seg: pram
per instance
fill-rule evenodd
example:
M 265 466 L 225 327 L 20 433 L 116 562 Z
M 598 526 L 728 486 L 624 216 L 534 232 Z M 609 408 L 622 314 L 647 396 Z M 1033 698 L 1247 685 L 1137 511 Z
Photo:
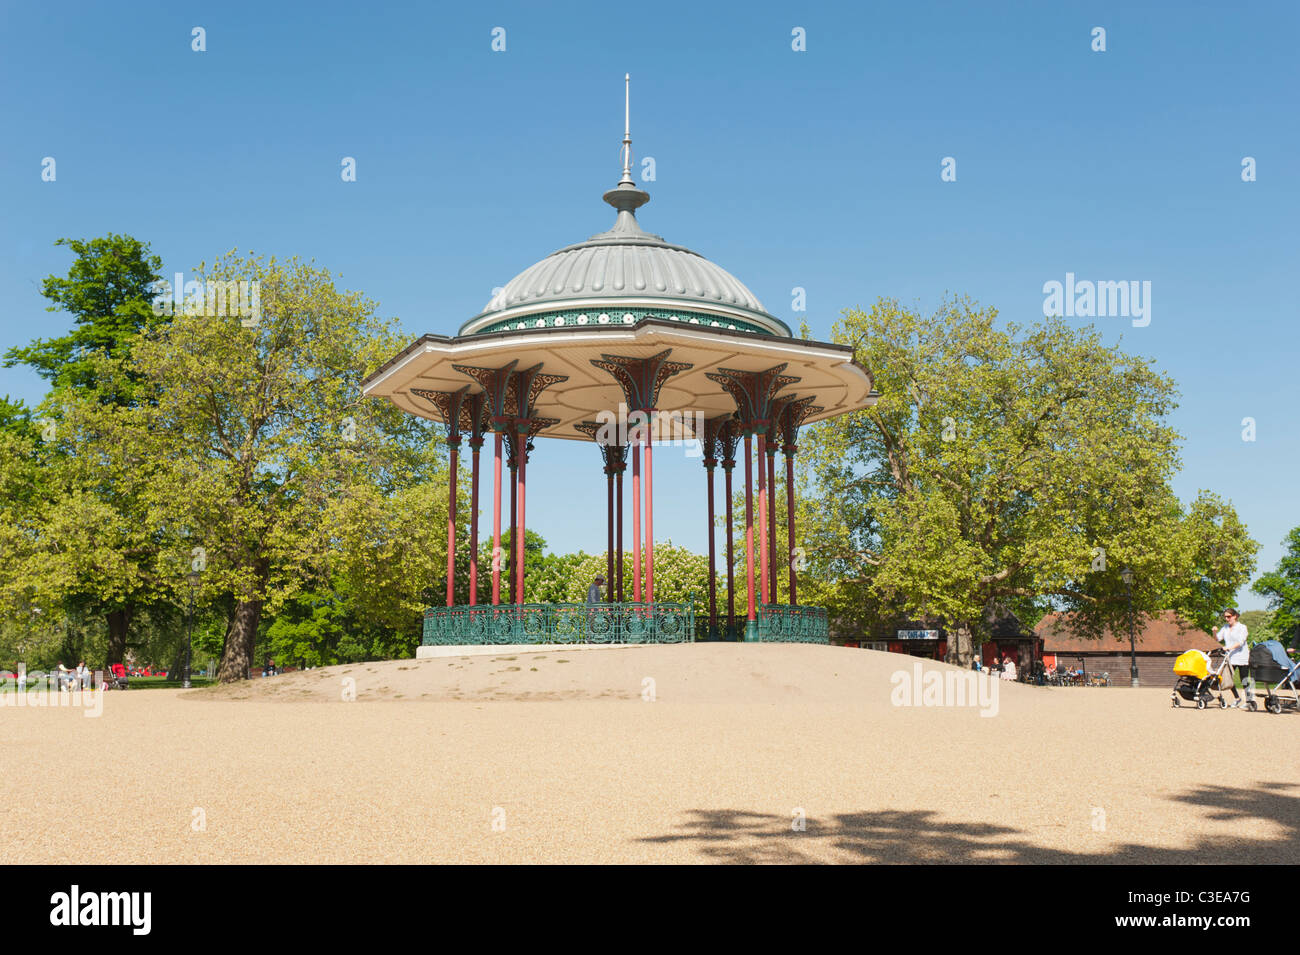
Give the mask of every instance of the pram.
M 103 685 L 105 689 L 119 689 L 124 690 L 128 688 L 129 678 L 125 668 L 121 663 L 111 665 L 103 675 Z
M 1212 657 L 1199 650 L 1188 650 L 1175 659 L 1174 672 L 1178 678 L 1171 696 L 1172 706 L 1180 707 L 1180 698 L 1192 703 L 1199 709 L 1204 709 L 1217 699 L 1220 708 L 1226 708 L 1227 704 L 1223 694 L 1223 674 L 1228 665 L 1227 654 L 1221 649 L 1211 650 L 1211 655 L 1218 655 L 1219 661 L 1212 671 Z M 1258 708 L 1255 699 L 1248 697 L 1246 705 L 1251 710 Z
M 1272 714 L 1280 714 L 1286 706 L 1300 710 L 1300 695 L 1297 691 L 1297 683 L 1300 679 L 1300 662 L 1291 662 L 1280 641 L 1268 640 L 1256 645 L 1250 652 L 1250 674 L 1255 683 L 1278 684 L 1272 689 L 1268 690 L 1265 702 L 1266 709 Z M 1287 691 L 1291 694 L 1289 698 L 1281 694 Z

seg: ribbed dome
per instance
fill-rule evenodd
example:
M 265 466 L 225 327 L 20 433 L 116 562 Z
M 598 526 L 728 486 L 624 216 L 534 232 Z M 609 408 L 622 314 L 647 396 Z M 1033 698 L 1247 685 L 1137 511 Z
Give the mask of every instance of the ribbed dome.
M 613 308 L 619 302 L 653 303 L 669 308 L 704 308 L 711 312 L 736 313 L 778 334 L 789 335 L 788 327 L 768 313 L 754 294 L 732 274 L 696 253 L 640 229 L 634 210 L 650 197 L 627 182 L 606 193 L 604 198 L 619 211 L 613 227 L 582 242 L 559 250 L 514 277 L 497 292 L 479 315 L 462 326 L 462 334 L 491 326 L 503 315 L 520 316 L 533 312 L 582 306 Z

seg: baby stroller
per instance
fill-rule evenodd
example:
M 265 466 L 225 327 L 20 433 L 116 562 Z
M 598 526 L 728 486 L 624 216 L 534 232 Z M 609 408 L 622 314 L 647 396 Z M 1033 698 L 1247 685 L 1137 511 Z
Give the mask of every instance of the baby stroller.
M 105 689 L 119 689 L 124 690 L 128 688 L 129 678 L 126 670 L 123 664 L 118 663 L 110 666 L 104 676 L 104 681 L 103 685 Z
M 1174 673 L 1178 678 L 1172 693 L 1172 707 L 1181 706 L 1180 699 L 1186 700 L 1202 710 L 1217 699 L 1220 708 L 1226 708 L 1227 704 L 1223 694 L 1223 673 L 1227 665 L 1227 655 L 1221 649 L 1210 652 L 1220 658 L 1216 667 L 1212 670 L 1213 663 L 1211 657 L 1199 650 L 1189 650 L 1178 656 L 1174 665 Z M 1256 705 L 1253 699 L 1247 702 L 1248 708 L 1255 709 Z
M 1265 702 L 1266 709 L 1272 714 L 1280 714 L 1286 706 L 1300 710 L 1300 695 L 1297 691 L 1297 682 L 1300 678 L 1300 662 L 1291 662 L 1280 641 L 1268 640 L 1256 645 L 1250 652 L 1250 674 L 1255 683 L 1278 684 L 1272 689 L 1268 690 Z M 1288 690 L 1290 694 L 1289 698 L 1283 695 Z

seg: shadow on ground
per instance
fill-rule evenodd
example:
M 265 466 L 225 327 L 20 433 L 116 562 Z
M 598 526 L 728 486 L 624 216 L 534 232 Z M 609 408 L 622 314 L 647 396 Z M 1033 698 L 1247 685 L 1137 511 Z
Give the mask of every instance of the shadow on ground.
M 1187 817 L 1234 822 L 1234 836 L 1201 836 L 1182 848 L 1125 844 L 1100 853 L 1036 846 L 1023 831 L 1002 824 L 946 822 L 934 811 L 886 811 L 839 814 L 824 818 L 807 817 L 805 831 L 792 831 L 793 817 L 728 810 L 694 810 L 675 833 L 640 840 L 652 844 L 693 844 L 708 861 L 727 863 L 806 863 L 829 862 L 905 864 L 1115 864 L 1296 863 L 1300 828 L 1300 785 L 1276 782 L 1259 784 L 1253 789 L 1206 785 L 1170 798 L 1170 821 Z M 1081 847 L 1095 838 L 1089 820 L 1082 819 L 1078 841 Z M 1259 832 L 1261 822 L 1271 822 L 1283 830 L 1280 835 L 1266 837 Z

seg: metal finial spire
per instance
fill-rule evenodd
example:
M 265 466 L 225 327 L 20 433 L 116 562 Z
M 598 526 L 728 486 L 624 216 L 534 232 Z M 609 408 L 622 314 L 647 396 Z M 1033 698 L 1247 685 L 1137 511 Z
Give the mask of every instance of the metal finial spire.
M 625 183 L 635 185 L 630 172 L 632 161 L 630 130 L 630 72 L 625 77 L 625 132 L 622 149 L 623 165 L 623 174 L 620 185 Z
M 630 130 L 630 74 L 625 74 L 625 130 L 621 151 L 623 163 L 622 177 L 614 188 L 604 193 L 603 199 L 621 213 L 615 228 L 621 228 L 640 231 L 636 225 L 634 215 L 635 210 L 649 201 L 649 195 L 638 187 L 632 175 L 633 155 L 632 157 Z

